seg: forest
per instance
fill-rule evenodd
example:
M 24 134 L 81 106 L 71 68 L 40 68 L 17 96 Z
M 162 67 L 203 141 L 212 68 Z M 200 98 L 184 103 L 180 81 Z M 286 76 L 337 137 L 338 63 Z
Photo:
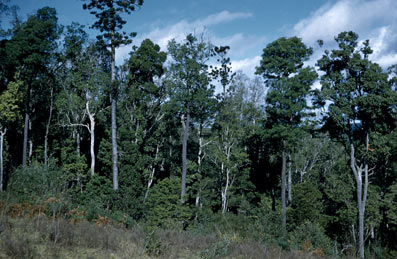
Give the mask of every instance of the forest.
M 169 40 L 166 50 L 148 39 L 131 48 L 128 58 L 120 65 L 115 62 L 115 52 L 119 47 L 133 43 L 136 32 L 126 31 L 125 15 L 132 15 L 137 8 L 145 8 L 143 0 L 88 0 L 82 2 L 82 8 L 96 19 L 91 28 L 97 29 L 99 37 L 90 37 L 85 26 L 75 22 L 68 25 L 59 24 L 56 9 L 48 7 L 40 8 L 24 20 L 19 18 L 16 7 L 0 0 L 0 12 L 11 19 L 11 27 L 0 26 L 0 224 L 1 258 L 51 258 L 21 249 L 12 250 L 10 240 L 18 241 L 13 230 L 20 221 L 29 217 L 35 227 L 39 226 L 38 219 L 47 222 L 48 242 L 61 245 L 68 238 L 61 225 L 83 224 L 88 229 L 96 225 L 111 225 L 118 228 L 112 231 L 142 229 L 144 238 L 141 256 L 184 258 L 181 254 L 166 254 L 173 249 L 163 232 L 192 236 L 179 239 L 180 246 L 190 238 L 215 234 L 214 240 L 197 250 L 200 258 L 273 258 L 272 249 L 279 249 L 282 258 L 397 258 L 397 64 L 386 69 L 371 60 L 371 43 L 350 30 L 335 35 L 335 48 L 329 50 L 319 38 L 322 55 L 312 67 L 307 62 L 313 53 L 313 46 L 308 46 L 298 37 L 282 37 L 264 46 L 254 79 L 232 69 L 228 46 L 214 46 L 205 34 L 188 34 L 183 41 Z M 236 244 L 258 245 L 247 250 L 259 250 L 258 254 L 231 255 Z M 200 247 L 201 238 L 190 242 Z M 141 257 L 129 254 L 126 258 Z

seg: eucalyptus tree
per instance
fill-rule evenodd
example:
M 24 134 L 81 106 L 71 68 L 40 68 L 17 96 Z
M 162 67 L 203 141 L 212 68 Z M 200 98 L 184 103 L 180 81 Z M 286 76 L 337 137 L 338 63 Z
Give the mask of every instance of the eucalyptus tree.
M 211 44 L 191 34 L 189 34 L 183 43 L 177 43 L 175 39 L 171 40 L 168 45 L 168 51 L 172 59 L 169 69 L 169 82 L 171 89 L 170 101 L 176 108 L 177 112 L 181 119 L 183 130 L 182 157 L 181 201 L 182 205 L 185 201 L 187 165 L 187 152 L 189 131 L 192 118 L 198 118 L 202 116 L 206 113 L 211 105 L 211 99 L 213 96 L 214 88 L 210 83 L 210 78 L 207 63 L 211 57 L 213 52 L 213 48 Z
M 231 191 L 232 186 L 233 188 L 238 177 L 245 173 L 244 167 L 247 162 L 247 155 L 242 144 L 246 133 L 244 125 L 244 118 L 240 115 L 245 111 L 240 109 L 244 100 L 241 96 L 241 92 L 232 86 L 227 92 L 228 92 L 222 99 L 212 128 L 213 134 L 213 139 L 211 157 L 214 163 L 219 169 L 219 178 L 221 185 L 221 208 L 222 214 L 226 213 L 228 209 L 229 198 Z
M 54 53 L 57 47 L 56 39 L 59 37 L 60 29 L 57 22 L 56 12 L 54 8 L 45 7 L 38 10 L 36 14 L 30 16 L 27 21 L 21 24 L 16 28 L 12 37 L 6 44 L 8 58 L 12 61 L 10 65 L 15 69 L 19 67 L 21 79 L 26 85 L 24 90 L 26 91 L 25 98 L 25 119 L 23 145 L 23 151 L 22 166 L 25 167 L 27 160 L 27 151 L 28 135 L 31 112 L 32 90 L 33 86 L 41 85 L 40 78 L 40 74 L 46 73 L 50 59 Z
M 91 176 L 95 174 L 95 135 L 96 115 L 104 109 L 104 89 L 109 80 L 106 71 L 103 70 L 103 57 L 99 56 L 96 44 L 90 44 L 78 54 L 78 58 L 70 69 L 66 69 L 62 79 L 62 86 L 63 90 L 59 96 L 57 103 L 58 108 L 61 114 L 61 125 L 71 127 L 82 127 L 87 129 L 90 135 Z M 80 137 L 78 133 L 77 137 Z
M 290 38 L 281 38 L 267 45 L 263 52 L 260 66 L 256 68 L 256 73 L 263 76 L 269 88 L 266 98 L 266 126 L 269 137 L 274 139 L 279 143 L 282 156 L 281 183 L 282 215 L 282 229 L 283 237 L 286 237 L 286 171 L 288 154 L 296 141 L 302 133 L 305 118 L 309 115 L 308 110 L 307 99 L 314 81 L 318 76 L 312 67 L 302 67 L 312 53 L 312 49 L 307 47 L 300 38 L 294 37 Z
M 324 128 L 330 132 L 331 137 L 340 141 L 345 147 L 350 159 L 349 163 L 356 183 L 356 194 L 358 210 L 358 225 L 359 231 L 358 236 L 359 252 L 360 258 L 364 258 L 364 224 L 369 182 L 369 173 L 374 170 L 374 157 L 377 151 L 371 148 L 372 143 L 371 139 L 377 134 L 388 132 L 395 126 L 392 115 L 392 106 L 395 102 L 395 95 L 388 82 L 388 75 L 384 73 L 379 65 L 369 60 L 369 56 L 372 52 L 368 39 L 359 45 L 357 33 L 351 32 L 341 32 L 335 39 L 338 47 L 331 51 L 326 50 L 322 58 L 318 60 L 317 65 L 324 73 L 321 77 L 321 91 L 317 91 L 318 103 L 322 105 L 329 105 L 324 118 Z
M 91 14 L 95 15 L 97 21 L 91 26 L 94 28 L 99 29 L 102 34 L 97 37 L 106 42 L 111 51 L 111 112 L 112 145 L 112 160 L 113 182 L 113 189 L 118 190 L 118 163 L 117 140 L 116 108 L 117 106 L 117 88 L 116 75 L 115 54 L 115 50 L 122 45 L 131 43 L 131 38 L 135 37 L 136 33 L 127 34 L 126 32 L 121 31 L 126 22 L 121 16 L 123 13 L 130 14 L 143 4 L 144 0 L 87 0 L 88 4 L 83 4 L 83 9 L 91 10 Z

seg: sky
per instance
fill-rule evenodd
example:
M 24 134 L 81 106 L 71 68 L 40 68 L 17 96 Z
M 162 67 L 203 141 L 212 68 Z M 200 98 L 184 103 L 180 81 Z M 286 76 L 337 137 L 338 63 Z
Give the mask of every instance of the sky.
M 234 70 L 241 70 L 250 77 L 254 77 L 255 67 L 259 65 L 262 52 L 266 45 L 280 37 L 287 37 L 298 36 L 309 46 L 314 48 L 314 54 L 307 64 L 314 65 L 325 49 L 331 49 L 335 47 L 334 36 L 343 31 L 353 31 L 359 34 L 361 42 L 368 39 L 374 52 L 370 58 L 384 68 L 397 63 L 397 20 L 395 16 L 397 12 L 397 0 L 281 0 L 275 1 L 261 0 L 144 0 L 144 5 L 132 14 L 124 17 L 128 22 L 123 29 L 127 32 L 137 32 L 137 36 L 133 41 L 132 45 L 122 47 L 116 50 L 116 59 L 119 64 L 127 58 L 132 46 L 139 45 L 141 41 L 147 38 L 160 45 L 162 50 L 166 50 L 167 44 L 170 39 L 182 40 L 190 33 L 198 34 L 202 33 L 215 45 L 227 45 L 231 47 L 229 52 Z M 17 4 L 20 8 L 19 15 L 23 20 L 30 14 L 34 14 L 37 9 L 46 6 L 54 7 L 57 11 L 60 24 L 67 25 L 74 21 L 89 27 L 96 19 L 87 11 L 82 9 L 83 0 L 10 0 L 9 4 Z M 316 42 L 321 38 L 325 43 L 321 49 Z M 89 34 L 95 35 L 96 31 L 91 30 Z

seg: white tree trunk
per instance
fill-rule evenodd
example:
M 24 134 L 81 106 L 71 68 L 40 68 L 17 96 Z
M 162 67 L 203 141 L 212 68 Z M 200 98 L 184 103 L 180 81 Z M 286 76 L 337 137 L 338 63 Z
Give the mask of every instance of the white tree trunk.
M 115 45 L 114 31 L 112 31 L 111 40 L 111 81 L 112 86 L 111 103 L 111 120 L 112 142 L 112 160 L 113 182 L 113 188 L 114 190 L 118 190 L 118 161 L 117 140 L 117 133 L 116 112 L 116 108 L 117 104 L 116 97 L 115 91 L 116 93 L 115 84 L 116 78 L 115 55 Z
M 286 165 L 287 155 L 285 149 L 285 141 L 283 141 L 282 161 L 281 183 L 281 195 L 282 215 L 282 235 L 284 239 L 286 236 Z
M 88 127 L 87 128 L 90 134 L 90 146 L 91 164 L 91 176 L 94 176 L 95 172 L 95 149 L 94 151 L 95 143 L 95 114 L 91 113 L 89 107 L 89 101 L 87 101 L 86 104 L 86 111 L 88 115 L 90 122 L 90 126 Z
M 50 106 L 49 117 L 46 126 L 45 142 L 44 145 L 44 165 L 47 166 L 48 166 L 48 141 L 49 129 L 51 121 L 53 109 L 53 88 L 51 88 L 50 101 Z
M 292 166 L 291 155 L 289 152 L 288 157 L 288 199 L 290 205 L 292 202 Z
M 186 115 L 182 115 L 181 120 L 184 131 L 183 139 L 182 152 L 182 171 L 181 190 L 181 203 L 184 204 L 185 200 L 186 188 L 186 184 L 187 164 L 187 144 L 189 132 L 189 124 L 190 116 L 191 115 L 187 114 Z
M 4 136 L 6 133 L 7 129 L 5 128 L 4 130 L 0 131 L 0 191 L 3 191 L 4 172 L 3 165 L 3 152 Z
M 350 156 L 351 168 L 353 172 L 356 182 L 356 186 L 357 202 L 359 218 L 359 250 L 360 258 L 365 258 L 364 249 L 364 224 L 366 204 L 368 188 L 368 172 L 369 174 L 368 164 L 367 160 L 363 160 L 365 161 L 358 166 L 355 155 L 355 148 L 353 142 L 350 145 Z M 366 137 L 366 150 L 368 153 L 369 143 L 369 135 L 367 132 Z
M 143 200 L 144 204 L 148 196 L 150 188 L 151 188 L 154 178 L 155 171 L 156 167 L 155 164 L 158 159 L 159 147 L 159 145 L 157 145 L 156 150 L 155 158 L 153 162 L 150 167 L 151 167 L 151 169 L 147 185 L 146 194 L 145 192 L 144 201 Z

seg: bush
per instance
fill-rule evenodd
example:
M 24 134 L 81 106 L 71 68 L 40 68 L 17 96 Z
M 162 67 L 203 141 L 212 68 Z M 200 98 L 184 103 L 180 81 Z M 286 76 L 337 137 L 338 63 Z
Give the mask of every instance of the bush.
M 45 199 L 50 197 L 54 197 L 65 196 L 67 193 L 67 187 L 68 183 L 65 175 L 62 171 L 57 169 L 58 168 L 46 167 L 38 163 L 34 163 L 31 167 L 22 168 L 18 169 L 13 173 L 8 186 L 8 189 L 12 195 L 12 197 L 20 201 L 30 201 L 36 198 Z
M 35 258 L 37 253 L 35 248 L 32 244 L 29 239 L 26 238 L 19 235 L 13 236 L 8 232 L 6 233 L 5 233 L 1 240 L 1 244 L 2 252 L 3 250 L 8 257 L 9 258 L 13 258 L 17 259 L 22 258 L 30 259 L 31 258 Z
M 185 228 L 189 221 L 192 217 L 192 210 L 188 207 L 186 205 L 182 206 L 180 200 L 180 186 L 179 179 L 174 178 L 170 179 L 166 178 L 155 185 L 150 192 L 146 202 L 147 214 L 146 220 L 148 225 L 152 226 L 156 226 L 164 228 L 181 229 Z
M 324 230 L 319 224 L 310 222 L 311 221 L 306 221 L 302 224 L 293 232 L 291 237 L 293 246 L 295 246 L 296 249 L 301 250 L 306 253 L 311 252 L 316 252 L 320 255 L 325 254 L 331 254 L 332 250 L 331 240 L 328 238 L 324 232 Z

